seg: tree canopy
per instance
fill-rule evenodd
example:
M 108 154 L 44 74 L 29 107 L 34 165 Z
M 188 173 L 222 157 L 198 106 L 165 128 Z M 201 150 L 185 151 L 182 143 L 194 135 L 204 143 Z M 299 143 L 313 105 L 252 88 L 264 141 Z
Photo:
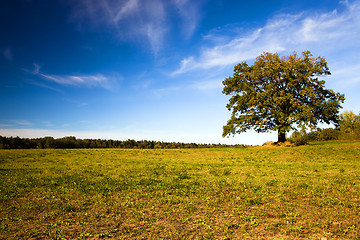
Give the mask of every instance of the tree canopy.
M 277 54 L 267 52 L 257 57 L 253 65 L 249 66 L 246 62 L 239 63 L 234 68 L 234 74 L 223 81 L 223 93 L 231 96 L 227 105 L 228 110 L 232 112 L 231 117 L 223 128 L 223 137 L 240 133 L 245 132 L 250 129 L 254 129 L 258 133 L 263 132 L 274 131 L 278 131 L 278 142 L 284 142 L 286 139 L 286 132 L 292 129 L 309 127 L 314 129 L 319 122 L 328 124 L 332 123 L 337 124 L 339 121 L 339 110 L 345 99 L 344 95 L 325 88 L 325 81 L 318 78 L 331 74 L 328 67 L 327 63 L 323 57 L 314 58 L 309 51 L 303 51 L 302 56 L 298 56 L 296 52 L 288 56 L 281 57 Z
M 358 115 L 355 114 L 351 111 L 345 111 L 341 114 L 340 115 L 340 124 L 341 122 L 340 128 L 343 132 L 350 133 L 354 133 L 354 131 L 359 131 L 360 129 L 360 114 Z
M 164 149 L 187 148 L 208 148 L 231 147 L 244 147 L 244 145 L 209 144 L 185 143 L 177 142 L 173 142 L 153 141 L 143 140 L 137 141 L 132 139 L 124 140 L 125 141 L 120 140 L 88 139 L 76 139 L 76 137 L 72 136 L 65 137 L 56 139 L 50 136 L 41 138 L 36 138 L 28 139 L 30 138 L 10 137 L 0 136 L 0 149 L 60 149 L 89 148 L 115 148 L 138 149 Z

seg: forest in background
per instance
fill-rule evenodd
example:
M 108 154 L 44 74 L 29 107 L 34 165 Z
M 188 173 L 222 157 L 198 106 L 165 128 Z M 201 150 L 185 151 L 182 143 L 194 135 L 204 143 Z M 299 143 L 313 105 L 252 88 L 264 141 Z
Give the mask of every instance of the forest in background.
M 303 145 L 313 141 L 318 141 L 341 140 L 360 140 L 360 113 L 358 116 L 351 111 L 344 111 L 340 116 L 340 120 L 338 126 L 335 128 L 328 128 L 322 129 L 320 128 L 307 132 L 305 130 L 297 131 L 293 132 L 291 136 L 288 140 L 296 145 Z
M 208 148 L 231 147 L 244 147 L 247 145 L 239 144 L 234 145 L 222 144 L 204 144 L 192 143 L 170 142 L 156 141 L 142 140 L 138 141 L 129 139 L 127 140 L 114 140 L 92 139 L 78 139 L 74 136 L 70 136 L 56 139 L 52 137 L 34 138 L 6 137 L 0 135 L 0 149 L 66 149 L 85 148 L 114 148 L 137 149 L 165 149 L 188 148 Z M 340 120 L 339 125 L 335 128 L 316 129 L 309 132 L 303 130 L 293 132 L 291 136 L 287 139 L 294 145 L 303 145 L 309 142 L 314 141 L 343 140 L 360 140 L 360 115 L 355 114 L 351 111 L 344 111 L 340 116 Z
M 71 149 L 82 148 L 86 149 L 95 148 L 113 148 L 136 149 L 165 149 L 188 148 L 207 148 L 230 147 L 244 147 L 244 145 L 236 145 L 214 144 L 183 143 L 179 142 L 172 142 L 154 141 L 142 140 L 138 141 L 130 139 L 126 140 L 114 140 L 92 139 L 78 139 L 73 136 L 65 137 L 56 139 L 52 137 L 34 138 L 6 137 L 0 136 L 0 149 Z

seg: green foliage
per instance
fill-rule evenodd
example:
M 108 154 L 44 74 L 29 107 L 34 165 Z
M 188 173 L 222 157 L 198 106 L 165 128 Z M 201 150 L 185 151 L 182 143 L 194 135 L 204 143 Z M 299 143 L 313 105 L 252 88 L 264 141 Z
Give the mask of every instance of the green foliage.
M 308 140 L 306 136 L 306 132 L 302 131 L 301 132 L 295 131 L 291 136 L 291 138 L 289 139 L 291 143 L 292 143 L 297 146 L 304 145 L 308 143 Z
M 289 140 L 296 145 L 303 145 L 309 142 L 314 141 L 320 141 L 343 140 L 360 140 L 360 115 L 356 115 L 351 111 L 344 111 L 340 116 L 339 126 L 337 128 L 333 128 L 317 129 L 307 133 L 304 131 L 295 131 Z
M 351 139 L 355 140 L 360 139 L 360 114 L 358 115 L 355 114 L 351 111 L 344 111 L 340 116 L 340 126 L 339 128 L 342 133 L 341 139 Z
M 341 114 L 340 115 L 340 127 L 343 132 L 350 133 L 355 131 L 356 130 L 360 129 L 360 115 L 357 115 L 355 114 L 351 111 L 345 111 Z
M 214 144 L 181 143 L 177 142 L 171 142 L 149 141 L 145 140 L 137 141 L 129 139 L 124 141 L 118 140 L 87 139 L 77 139 L 73 136 L 55 139 L 53 137 L 35 138 L 34 139 L 14 137 L 6 137 L 0 136 L 0 149 L 62 149 L 85 148 L 115 148 L 138 149 L 163 149 L 186 148 L 207 148 L 230 147 L 244 147 L 244 145 L 236 145 Z
M 318 123 L 333 123 L 337 124 L 339 120 L 338 115 L 341 103 L 345 100 L 344 95 L 337 93 L 332 90 L 325 89 L 325 81 L 317 78 L 331 74 L 324 58 L 320 57 L 314 58 L 309 51 L 304 51 L 301 58 L 295 52 L 291 55 L 286 57 L 281 57 L 277 54 L 265 53 L 258 57 L 251 67 L 245 62 L 240 63 L 234 67 L 234 74 L 223 81 L 223 93 L 227 95 L 231 95 L 227 108 L 232 112 L 231 118 L 223 128 L 223 136 L 244 132 L 252 128 L 257 132 L 278 131 L 279 142 L 285 141 L 285 136 L 286 132 L 297 127 L 305 129 L 306 127 L 315 128 Z
M 340 137 L 342 133 L 337 129 L 330 128 L 327 128 L 323 129 L 318 129 L 309 133 L 307 133 L 304 131 L 299 132 L 295 131 L 291 136 L 289 140 L 293 143 L 298 146 L 300 145 L 304 145 L 311 141 L 324 141 L 339 140 Z
M 336 129 L 330 128 L 326 128 L 319 131 L 318 141 L 324 141 L 337 140 L 339 136 L 340 132 Z

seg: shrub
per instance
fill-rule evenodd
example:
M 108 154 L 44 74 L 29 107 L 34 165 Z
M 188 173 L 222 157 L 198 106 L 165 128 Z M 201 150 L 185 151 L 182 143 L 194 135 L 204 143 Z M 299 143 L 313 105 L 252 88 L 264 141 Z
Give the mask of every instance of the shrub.
M 319 134 L 319 139 L 317 140 L 326 141 L 331 140 L 335 140 L 339 139 L 340 131 L 336 129 L 328 128 L 321 130 Z
M 289 141 L 293 144 L 297 146 L 304 145 L 308 143 L 307 135 L 309 135 L 305 133 L 307 132 L 297 132 L 297 131 L 293 133 L 290 138 Z
M 341 134 L 340 138 L 343 140 L 359 140 L 360 138 L 360 115 L 355 114 L 351 111 L 344 111 L 340 116 L 340 126 L 339 128 L 341 132 Z

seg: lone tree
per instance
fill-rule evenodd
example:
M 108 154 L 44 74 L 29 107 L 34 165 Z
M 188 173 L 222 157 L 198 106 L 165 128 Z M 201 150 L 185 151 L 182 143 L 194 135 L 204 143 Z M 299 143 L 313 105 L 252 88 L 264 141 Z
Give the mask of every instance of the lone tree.
M 258 133 L 263 132 L 274 131 L 278 131 L 278 142 L 284 142 L 286 139 L 286 132 L 297 127 L 304 129 L 305 127 L 315 128 L 319 122 L 328 124 L 333 123 L 337 125 L 339 121 L 338 113 L 345 98 L 343 94 L 336 93 L 332 90 L 325 89 L 325 81 L 317 78 L 331 74 L 324 58 L 320 57 L 314 58 L 309 51 L 303 51 L 302 56 L 298 56 L 296 52 L 289 56 L 285 57 L 280 57 L 276 54 L 266 52 L 258 57 L 251 67 L 245 62 L 240 63 L 235 66 L 233 76 L 226 78 L 223 82 L 223 93 L 231 96 L 227 107 L 232 113 L 231 117 L 223 128 L 223 137 L 234 134 L 245 132 L 250 129 L 254 129 Z

